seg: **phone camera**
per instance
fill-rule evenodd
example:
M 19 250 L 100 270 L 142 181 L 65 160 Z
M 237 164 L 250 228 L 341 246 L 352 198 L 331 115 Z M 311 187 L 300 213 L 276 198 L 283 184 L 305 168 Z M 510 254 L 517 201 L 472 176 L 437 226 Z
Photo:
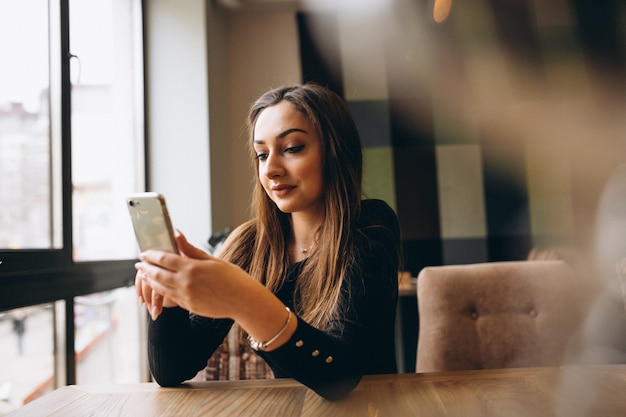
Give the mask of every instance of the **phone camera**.
M 130 206 L 133 207 L 139 203 L 132 200 L 130 200 L 129 203 Z

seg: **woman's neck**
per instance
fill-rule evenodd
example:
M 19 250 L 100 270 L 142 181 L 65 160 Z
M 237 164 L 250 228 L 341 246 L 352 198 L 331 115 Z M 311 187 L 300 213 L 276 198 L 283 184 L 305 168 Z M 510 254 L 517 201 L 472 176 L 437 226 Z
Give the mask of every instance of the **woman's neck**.
M 307 216 L 297 215 L 294 213 L 291 217 L 291 226 L 292 232 L 291 241 L 289 247 L 289 252 L 294 262 L 307 258 L 314 251 L 317 242 L 315 241 L 317 232 L 322 223 L 321 219 Z

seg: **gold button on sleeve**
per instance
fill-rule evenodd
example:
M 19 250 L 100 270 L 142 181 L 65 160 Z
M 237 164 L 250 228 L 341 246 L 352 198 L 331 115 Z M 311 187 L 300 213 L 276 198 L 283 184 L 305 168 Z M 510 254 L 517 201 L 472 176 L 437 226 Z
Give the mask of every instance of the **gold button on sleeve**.
M 333 358 L 332 356 L 328 356 L 325 361 L 328 364 L 332 363 L 334 359 Z
M 305 343 L 301 340 L 298 340 L 295 344 L 296 347 L 302 347 L 304 344 Z
M 315 350 L 312 352 L 312 356 L 314 357 L 316 357 L 320 354 L 319 350 Z

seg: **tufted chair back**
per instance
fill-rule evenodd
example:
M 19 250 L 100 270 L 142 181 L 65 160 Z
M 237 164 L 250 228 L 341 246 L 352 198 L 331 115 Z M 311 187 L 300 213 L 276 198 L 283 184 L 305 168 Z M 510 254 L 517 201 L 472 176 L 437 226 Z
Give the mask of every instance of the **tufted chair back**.
M 577 288 L 573 271 L 566 262 L 558 260 L 543 261 L 518 261 L 432 267 L 423 268 L 418 277 L 418 304 L 420 325 L 417 354 L 416 372 L 431 372 L 453 370 L 547 366 L 558 366 L 564 362 L 566 351 L 580 324 L 580 315 Z

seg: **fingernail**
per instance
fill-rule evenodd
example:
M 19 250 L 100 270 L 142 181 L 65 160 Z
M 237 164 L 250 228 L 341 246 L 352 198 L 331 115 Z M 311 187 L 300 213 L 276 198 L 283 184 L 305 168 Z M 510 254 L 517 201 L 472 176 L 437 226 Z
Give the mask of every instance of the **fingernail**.
M 158 318 L 157 309 L 155 305 L 151 310 L 151 316 L 153 321 L 154 321 Z

